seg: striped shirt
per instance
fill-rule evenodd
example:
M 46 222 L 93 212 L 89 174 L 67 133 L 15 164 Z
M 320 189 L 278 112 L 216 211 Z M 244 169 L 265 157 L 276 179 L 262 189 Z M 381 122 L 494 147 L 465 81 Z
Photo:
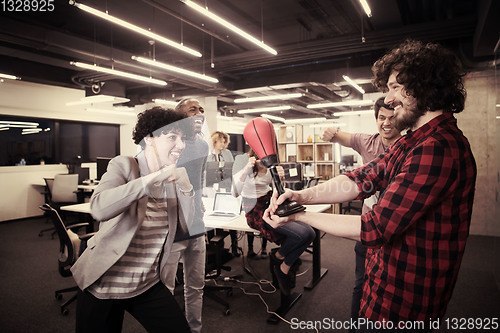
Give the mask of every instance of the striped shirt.
M 149 198 L 147 205 L 146 215 L 142 225 L 134 236 L 128 248 L 123 256 L 104 274 L 93 284 L 87 290 L 99 299 L 124 299 L 133 297 L 142 293 L 151 287 L 159 281 L 159 264 L 164 244 L 168 234 L 168 221 L 167 216 L 166 201 L 157 201 L 153 198 Z

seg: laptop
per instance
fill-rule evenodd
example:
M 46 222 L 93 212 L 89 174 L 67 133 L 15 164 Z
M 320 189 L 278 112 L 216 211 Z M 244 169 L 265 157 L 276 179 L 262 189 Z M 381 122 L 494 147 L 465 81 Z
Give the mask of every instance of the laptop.
M 213 217 L 228 219 L 233 219 L 239 216 L 241 211 L 241 204 L 239 198 L 234 197 L 231 193 L 216 192 L 215 195 L 213 205 L 213 211 L 207 215 Z

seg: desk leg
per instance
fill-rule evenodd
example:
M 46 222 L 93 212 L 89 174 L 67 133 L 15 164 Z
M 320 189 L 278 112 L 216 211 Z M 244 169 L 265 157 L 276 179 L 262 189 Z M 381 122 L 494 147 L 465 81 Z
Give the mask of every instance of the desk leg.
M 303 295 L 299 293 L 292 293 L 288 296 L 283 295 L 283 293 L 280 293 L 281 297 L 280 303 L 280 307 L 273 311 L 281 317 L 284 317 L 286 314 L 300 298 Z M 282 320 L 274 314 L 270 314 L 267 320 L 267 322 L 271 324 L 276 324 L 278 323 Z
M 313 243 L 313 276 L 311 281 L 304 286 L 304 288 L 310 290 L 314 288 L 315 286 L 328 271 L 326 268 L 321 268 L 321 231 L 315 228 L 314 229 L 316 234 Z

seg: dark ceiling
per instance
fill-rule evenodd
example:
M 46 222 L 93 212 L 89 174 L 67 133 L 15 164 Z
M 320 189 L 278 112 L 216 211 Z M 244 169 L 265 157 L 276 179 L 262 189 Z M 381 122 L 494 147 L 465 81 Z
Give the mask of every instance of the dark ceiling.
M 179 0 L 131 0 L 81 1 L 83 3 L 144 28 L 198 50 L 204 55 L 200 59 L 156 42 L 152 45 L 150 39 L 96 17 L 73 6 L 66 0 L 54 0 L 54 12 L 0 12 L 0 72 L 19 76 L 24 81 L 87 89 L 88 94 L 92 94 L 90 86 L 104 82 L 101 93 L 127 97 L 132 105 L 149 102 L 153 98 L 179 99 L 184 96 L 217 95 L 220 110 L 239 109 L 243 106 L 233 104 L 233 98 L 275 94 L 286 92 L 302 92 L 304 96 L 287 102 L 293 106 L 288 117 L 323 114 L 330 110 L 313 110 L 305 108 L 307 104 L 361 97 L 341 76 L 346 74 L 359 82 L 366 92 L 374 92 L 370 80 L 370 65 L 387 50 L 405 38 L 412 38 L 439 42 L 456 51 L 469 70 L 486 68 L 491 65 L 500 30 L 500 0 L 368 0 L 373 14 L 369 19 L 364 13 L 358 0 L 196 0 L 199 4 L 207 5 L 209 9 L 277 50 L 278 55 L 272 55 L 197 13 Z M 158 87 L 77 68 L 71 65 L 69 61 L 79 61 L 149 76 L 167 81 L 167 87 Z M 219 84 L 207 83 L 140 64 L 131 59 L 133 55 L 146 57 L 218 78 Z M 264 87 L 257 92 L 242 92 L 241 89 Z

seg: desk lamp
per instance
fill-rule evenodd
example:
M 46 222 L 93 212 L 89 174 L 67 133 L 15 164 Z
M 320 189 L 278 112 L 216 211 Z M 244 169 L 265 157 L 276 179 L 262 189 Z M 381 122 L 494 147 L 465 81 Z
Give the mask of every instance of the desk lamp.
M 274 185 L 280 195 L 285 192 L 278 174 L 276 167 L 279 163 L 277 152 L 277 149 L 275 133 L 273 125 L 269 120 L 262 117 L 258 117 L 250 121 L 245 127 L 243 134 L 246 141 L 266 168 L 270 169 Z M 281 217 L 288 216 L 305 210 L 305 207 L 293 201 L 287 200 L 280 205 L 276 211 L 275 214 Z

